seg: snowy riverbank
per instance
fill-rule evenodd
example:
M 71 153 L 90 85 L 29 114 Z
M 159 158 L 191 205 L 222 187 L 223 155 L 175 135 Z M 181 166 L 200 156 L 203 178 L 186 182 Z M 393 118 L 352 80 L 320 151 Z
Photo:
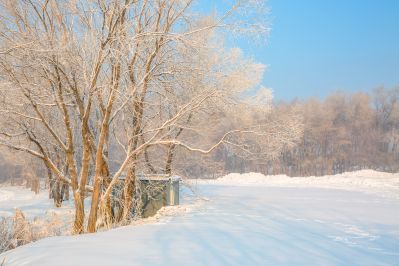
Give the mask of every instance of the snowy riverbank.
M 207 199 L 198 204 L 190 206 L 189 211 L 168 212 L 147 223 L 132 225 L 94 234 L 48 238 L 10 251 L 0 255 L 0 262 L 5 258 L 4 266 L 21 265 L 193 265 L 395 265 L 399 260 L 399 199 L 391 196 L 397 191 L 398 176 L 370 171 L 362 171 L 338 176 L 312 177 L 305 178 L 267 177 L 257 174 L 232 174 L 213 181 L 198 180 L 192 185 L 199 198 Z M 182 199 L 183 204 L 188 204 L 186 199 Z
M 259 186 L 282 187 L 314 187 L 349 190 L 376 194 L 383 197 L 389 197 L 399 199 L 399 173 L 394 174 L 369 170 L 362 170 L 360 171 L 350 172 L 334 175 L 302 177 L 289 177 L 285 175 L 272 175 L 268 176 L 258 173 L 247 173 L 241 174 L 233 173 L 217 179 L 215 180 L 199 180 L 191 181 L 191 184 L 210 184 L 217 185 L 240 186 Z

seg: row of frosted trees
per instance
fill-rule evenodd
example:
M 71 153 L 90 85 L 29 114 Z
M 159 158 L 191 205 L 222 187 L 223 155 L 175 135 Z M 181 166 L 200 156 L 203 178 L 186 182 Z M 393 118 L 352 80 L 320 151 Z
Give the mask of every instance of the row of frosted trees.
M 284 113 L 286 109 L 295 106 L 303 119 L 303 134 L 295 148 L 285 150 L 274 160 L 259 160 L 252 162 L 234 155 L 225 160 L 224 167 L 227 171 L 257 171 L 269 174 L 285 174 L 293 176 L 326 175 L 364 169 L 373 169 L 390 172 L 399 172 L 399 88 L 386 89 L 378 88 L 369 93 L 356 93 L 352 94 L 341 92 L 337 92 L 330 95 L 323 100 L 311 99 L 278 104 L 279 113 Z

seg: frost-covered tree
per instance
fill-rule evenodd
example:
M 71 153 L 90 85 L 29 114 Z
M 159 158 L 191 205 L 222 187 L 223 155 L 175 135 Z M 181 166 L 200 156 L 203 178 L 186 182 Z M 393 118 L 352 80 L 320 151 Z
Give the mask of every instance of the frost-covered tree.
M 40 159 L 55 178 L 71 186 L 75 206 L 75 216 L 74 229 L 76 233 L 96 231 L 99 219 L 106 223 L 114 223 L 117 219 L 110 206 L 111 191 L 120 177 L 125 174 L 122 220 L 129 213 L 131 198 L 134 191 L 136 176 L 141 166 L 139 162 L 151 147 L 167 147 L 166 173 L 170 172 L 170 163 L 175 147 L 181 147 L 191 152 L 209 153 L 244 128 L 220 132 L 212 142 L 199 142 L 195 140 L 195 134 L 206 137 L 205 130 L 195 126 L 194 121 L 216 121 L 217 115 L 239 101 L 247 89 L 252 89 L 257 86 L 263 67 L 246 58 L 236 49 L 225 49 L 222 40 L 226 33 L 261 35 L 268 30 L 258 19 L 264 17 L 255 15 L 263 10 L 263 1 L 231 1 L 230 6 L 224 14 L 204 15 L 194 12 L 192 0 L 133 0 L 93 1 L 89 0 L 65 1 L 45 0 L 19 1 L 3 0 L 0 4 L 0 34 L 1 130 L 0 144 L 24 152 Z M 86 197 L 92 198 L 86 229 L 84 225 L 85 217 L 84 202 Z M 181 136 L 183 130 L 190 131 L 190 138 Z

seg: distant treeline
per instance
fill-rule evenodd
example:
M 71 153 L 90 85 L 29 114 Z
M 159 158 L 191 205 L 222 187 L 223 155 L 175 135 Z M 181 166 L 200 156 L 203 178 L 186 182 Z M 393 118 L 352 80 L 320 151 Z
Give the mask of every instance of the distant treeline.
M 256 171 L 268 174 L 286 174 L 292 176 L 322 175 L 333 174 L 367 168 L 390 172 L 395 172 L 399 170 L 399 88 L 391 89 L 378 88 L 369 93 L 358 93 L 350 94 L 343 92 L 337 92 L 330 95 L 324 100 L 312 99 L 277 104 L 276 109 L 284 110 L 291 105 L 298 105 L 303 118 L 303 134 L 301 140 L 296 147 L 284 151 L 278 159 L 272 161 L 256 160 L 250 162 L 236 156 L 224 157 L 229 159 L 225 161 L 225 170 L 236 172 Z
M 40 161 L 36 160 L 30 156 L 4 148 L 0 148 L 0 183 L 7 181 L 11 181 L 12 184 L 17 184 L 21 185 L 24 184 L 28 184 L 34 179 L 38 177 L 46 177 L 43 173 L 44 169 Z
M 278 155 L 258 157 L 259 152 L 254 154 L 233 150 L 228 145 L 224 145 L 208 156 L 188 154 L 181 148 L 176 151 L 176 158 L 173 162 L 173 172 L 191 178 L 207 177 L 212 178 L 231 172 L 260 172 L 266 174 L 286 174 L 292 176 L 327 175 L 367 168 L 390 172 L 399 172 L 399 87 L 392 89 L 378 88 L 369 93 L 354 93 L 336 92 L 330 95 L 323 100 L 318 99 L 298 100 L 277 103 L 266 120 L 270 120 L 270 127 L 284 125 L 276 131 L 282 133 L 284 128 L 289 128 L 295 131 L 301 131 L 295 146 L 291 145 Z M 45 170 L 40 162 L 22 154 L 15 154 L 8 150 L 2 149 L 0 153 L 0 182 L 9 179 L 26 179 L 32 176 L 47 177 Z M 157 149 L 148 151 L 154 154 L 150 163 L 145 155 L 142 164 L 151 166 L 151 173 L 163 173 L 164 166 L 162 150 Z M 259 139 L 251 139 L 247 142 L 252 151 L 267 145 L 267 141 Z M 264 122 L 264 117 L 260 117 L 256 114 L 249 115 L 242 111 L 242 119 L 251 119 Z M 214 131 L 215 136 L 225 128 L 226 124 L 215 124 Z M 231 121 L 232 125 L 227 126 L 233 128 L 241 123 Z M 271 143 L 276 142 L 278 138 L 274 137 Z M 116 150 L 115 146 L 111 146 L 110 151 Z M 265 147 L 266 152 L 274 147 Z M 300 123 L 302 130 L 298 129 Z

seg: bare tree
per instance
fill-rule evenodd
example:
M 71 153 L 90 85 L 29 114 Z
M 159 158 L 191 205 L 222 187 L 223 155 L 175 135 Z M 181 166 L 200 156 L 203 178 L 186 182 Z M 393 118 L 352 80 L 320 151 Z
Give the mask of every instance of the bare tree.
M 182 130 L 204 134 L 200 129 L 191 130 L 192 121 L 212 118 L 218 106 L 224 108 L 238 101 L 243 92 L 257 85 L 263 67 L 245 59 L 236 49 L 225 51 L 220 41 L 224 29 L 248 33 L 260 32 L 267 30 L 258 21 L 240 20 L 246 16 L 250 18 L 260 18 L 254 14 L 262 10 L 260 1 L 234 1 L 228 11 L 220 16 L 206 17 L 193 13 L 191 0 L 177 1 L 156 0 L 115 1 L 12 1 L 2 0 L 1 5 L 0 44 L 0 70 L 2 105 L 2 126 L 0 143 L 10 148 L 25 152 L 41 160 L 58 181 L 70 185 L 75 204 L 75 216 L 74 229 L 76 233 L 84 232 L 85 211 L 83 202 L 88 195 L 92 198 L 88 219 L 87 232 L 96 232 L 100 216 L 103 223 L 115 223 L 115 215 L 109 205 L 113 188 L 121 176 L 125 175 L 122 220 L 126 217 L 131 208 L 130 204 L 140 160 L 151 147 L 167 147 L 168 153 L 165 171 L 170 172 L 168 164 L 176 146 L 182 147 L 190 152 L 210 153 L 240 130 L 236 129 L 221 133 L 213 143 L 198 143 L 191 138 L 182 138 Z M 234 20 L 234 14 L 238 14 L 239 20 Z M 241 63 L 241 68 L 235 66 Z

